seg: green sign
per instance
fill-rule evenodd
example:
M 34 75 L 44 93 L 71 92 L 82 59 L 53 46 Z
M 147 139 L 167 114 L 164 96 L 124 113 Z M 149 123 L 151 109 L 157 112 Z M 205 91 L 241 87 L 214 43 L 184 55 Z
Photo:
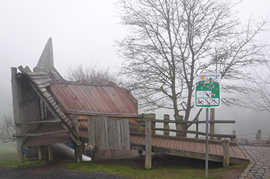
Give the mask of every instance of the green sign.
M 218 81 L 216 80 L 216 76 L 214 75 L 201 75 L 196 83 L 195 94 L 195 106 L 198 107 L 211 108 L 220 106 L 220 85 Z

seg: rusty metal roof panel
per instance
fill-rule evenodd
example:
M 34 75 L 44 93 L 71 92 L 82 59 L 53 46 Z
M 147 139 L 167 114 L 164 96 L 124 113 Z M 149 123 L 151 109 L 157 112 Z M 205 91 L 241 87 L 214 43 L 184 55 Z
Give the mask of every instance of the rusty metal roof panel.
M 90 115 L 99 114 L 105 114 L 115 116 L 137 116 L 137 102 L 135 98 L 125 89 L 115 86 L 95 86 L 87 85 L 65 84 L 52 84 L 50 87 L 51 91 L 59 102 L 64 108 L 66 112 L 71 113 L 81 113 Z

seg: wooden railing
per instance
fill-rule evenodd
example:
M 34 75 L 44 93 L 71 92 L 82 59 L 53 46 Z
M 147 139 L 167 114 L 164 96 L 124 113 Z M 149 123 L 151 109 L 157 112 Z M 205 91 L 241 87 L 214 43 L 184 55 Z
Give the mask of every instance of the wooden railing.
M 170 118 L 168 114 L 164 114 L 164 119 L 156 119 L 155 114 L 142 114 L 137 117 L 136 123 L 131 123 L 131 134 L 140 134 L 144 135 L 145 119 L 149 117 L 150 117 L 151 121 L 151 127 L 153 136 L 154 135 L 158 135 L 156 131 L 163 131 L 163 136 L 168 136 L 172 137 L 174 136 L 170 136 L 170 132 L 174 132 L 176 133 L 175 137 L 186 137 L 187 134 L 194 134 L 196 139 L 200 137 L 198 136 L 206 136 L 206 133 L 203 131 L 199 131 L 199 125 L 202 124 L 206 124 L 206 121 L 198 120 L 196 119 L 192 121 L 183 121 L 181 115 L 178 120 L 170 120 Z M 210 131 L 209 135 L 212 139 L 216 138 L 217 139 L 228 138 L 232 140 L 236 138 L 235 134 L 219 134 L 212 130 L 213 131 Z M 208 123 L 213 126 L 216 124 L 233 124 L 236 122 L 233 120 L 210 120 Z M 195 130 L 191 130 L 185 129 L 185 126 L 188 126 L 188 128 L 192 127 L 192 125 L 195 125 Z M 156 127 L 156 123 L 163 123 L 163 128 L 159 127 Z M 171 129 L 169 124 L 175 124 L 175 129 Z M 184 128 L 181 127 L 184 126 Z
M 186 134 L 195 134 L 196 139 L 200 135 L 207 135 L 203 132 L 199 132 L 199 124 L 204 124 L 207 122 L 205 121 L 198 121 L 200 120 L 191 121 L 169 120 L 169 115 L 164 115 L 164 120 L 156 119 L 155 114 L 141 114 L 143 115 L 139 115 L 136 123 L 131 123 L 131 134 L 139 135 L 137 134 L 146 136 L 145 137 L 145 168 L 149 170 L 152 166 L 152 135 L 156 135 L 154 131 L 164 131 L 164 136 L 168 136 L 169 138 L 169 132 L 176 132 L 176 137 L 181 136 L 186 136 Z M 223 166 L 229 166 L 230 162 L 230 158 L 229 149 L 230 144 L 229 140 L 226 140 L 226 139 L 219 142 L 222 146 L 223 148 Z M 194 124 L 196 125 L 196 131 L 184 130 L 180 130 L 181 126 L 176 124 L 191 124 L 189 127 Z M 210 136 L 220 138 L 228 138 L 232 139 L 235 138 L 235 135 L 217 134 L 210 134 Z M 212 120 L 208 123 L 216 124 L 217 123 L 222 124 L 235 123 L 235 121 Z M 155 126 L 155 122 L 164 123 L 163 128 L 156 128 Z M 169 123 L 175 123 L 176 125 L 176 129 L 170 129 Z M 135 124 L 135 130 L 136 128 L 136 124 L 140 124 L 138 125 L 137 126 L 138 131 L 132 131 L 132 129 Z M 139 130 L 138 127 L 143 127 Z

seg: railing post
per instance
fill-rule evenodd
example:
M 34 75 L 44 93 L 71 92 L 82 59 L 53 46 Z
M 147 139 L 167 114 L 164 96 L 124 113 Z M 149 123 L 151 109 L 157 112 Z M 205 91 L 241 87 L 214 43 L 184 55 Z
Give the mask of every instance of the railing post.
M 199 122 L 197 118 L 196 121 L 196 139 L 200 138 L 199 137 L 199 133 L 198 135 L 199 129 Z
M 151 142 L 152 128 L 151 123 L 152 125 L 152 120 L 156 119 L 155 118 L 155 114 L 146 114 L 144 115 L 145 125 L 145 169 L 151 169 L 152 165 L 152 146 Z
M 42 147 L 40 145 L 38 148 L 38 160 L 42 160 Z
M 229 148 L 230 144 L 228 139 L 227 141 L 226 139 L 222 141 L 223 151 L 223 165 L 224 167 L 228 167 L 230 164 L 230 157 Z
M 168 129 L 168 131 L 164 131 L 164 136 L 169 136 L 169 122 L 167 122 L 171 119 L 169 119 L 169 115 L 168 114 L 164 114 L 164 129 Z
M 50 145 L 48 145 L 47 149 L 48 147 L 48 160 L 51 161 L 53 160 L 53 151 Z
M 213 136 L 215 132 L 215 122 L 214 124 L 215 116 L 215 110 L 216 109 L 212 108 L 210 110 L 210 139 L 211 139 L 215 138 Z
M 183 123 L 176 123 L 176 130 L 182 131 L 180 132 L 176 132 L 176 136 L 179 137 L 183 137 L 184 136 L 185 138 L 186 135 L 184 125 Z M 175 120 L 179 122 L 182 122 L 183 120 L 183 116 L 181 116 L 175 115 Z

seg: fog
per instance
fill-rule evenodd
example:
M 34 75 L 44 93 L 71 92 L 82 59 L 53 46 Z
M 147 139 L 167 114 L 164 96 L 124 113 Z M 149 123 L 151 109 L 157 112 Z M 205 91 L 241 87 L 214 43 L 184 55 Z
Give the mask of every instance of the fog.
M 119 70 L 123 60 L 117 54 L 117 46 L 116 41 L 119 41 L 125 37 L 127 30 L 121 23 L 119 7 L 116 0 L 82 1 L 84 0 L 60 0 L 56 1 L 50 0 L 43 1 L 31 0 L 0 0 L 0 63 L 0 79 L 1 83 L 0 88 L 0 113 L 12 113 L 12 108 L 10 82 L 10 67 L 16 67 L 20 65 L 27 65 L 34 67 L 48 38 L 52 36 L 54 49 L 55 66 L 61 73 L 65 75 L 69 68 L 80 65 L 92 67 L 99 69 L 109 69 L 116 74 Z M 236 125 L 218 127 L 217 130 L 229 132 L 235 129 L 241 137 L 248 134 L 255 135 L 256 130 L 263 129 L 263 135 L 270 136 L 270 130 L 268 126 L 270 125 L 269 113 L 265 112 L 264 113 L 235 107 L 231 108 L 226 107 L 222 107 L 217 110 L 217 119 L 228 119 L 237 121 Z M 239 15 L 244 22 L 250 19 L 259 20 L 264 19 L 270 21 L 269 0 L 244 0 L 238 8 Z M 269 30 L 259 36 L 259 40 L 269 42 L 270 35 Z

